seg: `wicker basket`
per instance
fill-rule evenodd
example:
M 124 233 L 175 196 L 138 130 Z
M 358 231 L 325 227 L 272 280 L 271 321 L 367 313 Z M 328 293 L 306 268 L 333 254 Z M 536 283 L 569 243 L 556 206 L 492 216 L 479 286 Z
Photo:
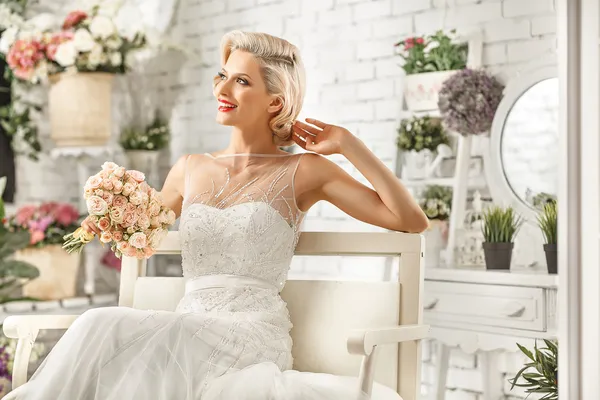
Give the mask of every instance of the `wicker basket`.
M 95 73 L 63 73 L 51 76 L 51 87 L 49 93 L 49 107 L 51 127 L 51 136 L 57 147 L 84 146 L 101 146 L 106 144 L 110 138 L 112 129 L 111 110 L 112 82 L 113 84 L 114 74 L 93 72 Z

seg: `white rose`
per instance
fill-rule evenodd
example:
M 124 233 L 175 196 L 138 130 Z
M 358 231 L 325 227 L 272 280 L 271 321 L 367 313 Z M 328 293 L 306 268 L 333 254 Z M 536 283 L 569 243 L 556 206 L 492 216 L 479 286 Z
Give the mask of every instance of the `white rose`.
M 95 43 L 89 54 L 88 61 L 89 66 L 93 69 L 94 68 L 98 66 L 102 61 L 102 57 L 103 49 L 101 45 L 97 43 Z
M 119 52 L 115 53 L 112 53 L 110 57 L 110 61 L 111 65 L 116 66 L 120 66 L 122 63 L 122 57 L 121 53 L 117 53 Z
M 91 51 L 96 43 L 88 30 L 81 28 L 75 32 L 73 40 L 76 49 L 81 52 L 86 52 Z
M 78 53 L 75 47 L 74 41 L 68 41 L 59 45 L 55 54 L 55 60 L 60 66 L 67 67 L 75 64 Z
M 0 52 L 6 54 L 16 39 L 18 31 L 18 28 L 14 27 L 13 27 L 6 29 L 2 34 L 0 38 Z
M 113 37 L 115 38 L 110 38 L 106 41 L 106 45 L 109 49 L 116 50 L 120 48 L 122 44 L 120 37 Z
M 93 18 L 90 24 L 90 31 L 95 38 L 107 39 L 107 38 L 115 33 L 115 27 L 113 23 L 110 18 L 100 15 Z

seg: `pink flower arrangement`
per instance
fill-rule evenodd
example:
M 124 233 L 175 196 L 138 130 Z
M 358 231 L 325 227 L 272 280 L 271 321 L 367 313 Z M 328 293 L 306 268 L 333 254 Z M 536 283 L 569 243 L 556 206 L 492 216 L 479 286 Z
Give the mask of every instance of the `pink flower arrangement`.
M 106 162 L 99 173 L 90 177 L 84 187 L 84 196 L 91 221 L 101 230 L 100 241 L 111 244 L 111 248 L 115 254 L 119 258 L 123 255 L 140 259 L 152 256 L 155 252 L 162 239 L 166 236 L 169 226 L 175 222 L 176 216 L 174 212 L 164 205 L 160 194 L 146 183 L 144 173 L 134 170 L 127 170 L 123 167 L 111 162 Z M 72 234 L 65 236 L 64 248 L 69 252 L 78 251 L 87 243 L 93 239 L 94 235 L 80 228 Z
M 26 205 L 17 210 L 17 213 L 6 221 L 9 231 L 28 230 L 30 233 L 30 246 L 39 247 L 55 244 L 62 244 L 62 240 L 63 236 L 76 230 L 78 226 L 79 213 L 75 207 L 68 203 L 49 202 L 39 205 Z

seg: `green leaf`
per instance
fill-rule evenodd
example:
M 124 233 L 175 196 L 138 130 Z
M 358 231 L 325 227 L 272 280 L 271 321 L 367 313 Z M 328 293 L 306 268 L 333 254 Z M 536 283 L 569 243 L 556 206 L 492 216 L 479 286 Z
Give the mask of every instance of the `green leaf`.
M 23 230 L 22 231 L 10 232 L 0 232 L 0 262 L 5 258 L 13 254 L 17 251 L 22 249 L 28 246 L 30 242 L 30 232 Z
M 17 260 L 6 260 L 0 263 L 0 276 L 12 276 L 18 278 L 24 278 L 33 279 L 38 277 L 40 273 L 38 269 L 34 266 L 26 262 L 21 261 Z

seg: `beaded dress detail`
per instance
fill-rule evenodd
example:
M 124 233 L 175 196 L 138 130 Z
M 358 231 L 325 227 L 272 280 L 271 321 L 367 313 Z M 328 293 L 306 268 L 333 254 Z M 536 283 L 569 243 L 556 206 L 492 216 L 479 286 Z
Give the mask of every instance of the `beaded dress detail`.
M 129 309 L 125 307 L 107 307 L 89 310 L 80 316 L 53 349 L 29 382 L 7 395 L 5 399 L 117 400 L 128 399 L 153 400 L 346 400 L 367 399 L 359 390 L 356 377 L 342 377 L 325 374 L 293 371 L 291 324 L 286 304 L 279 295 L 284 286 L 305 213 L 298 208 L 294 184 L 295 175 L 303 154 L 237 154 L 216 156 L 202 154 L 188 156 L 186 163 L 185 190 L 179 228 L 182 251 L 182 268 L 186 283 L 185 293 L 174 312 Z

